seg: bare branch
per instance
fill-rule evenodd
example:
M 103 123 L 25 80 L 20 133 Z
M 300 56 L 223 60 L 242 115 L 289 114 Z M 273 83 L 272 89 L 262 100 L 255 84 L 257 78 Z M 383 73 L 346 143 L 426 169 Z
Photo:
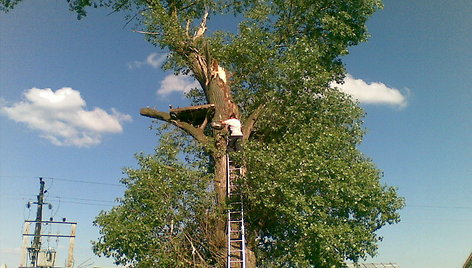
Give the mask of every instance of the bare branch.
M 141 14 L 138 14 L 142 12 L 143 11 L 140 11 L 134 15 L 127 21 L 123 27 L 123 29 L 137 17 Z
M 189 39 L 190 36 L 189 34 L 190 28 L 190 20 L 187 20 L 186 27 L 186 35 Z
M 196 3 L 197 5 L 197 1 L 194 1 L 194 2 L 186 6 L 179 9 L 179 11 L 181 11 L 191 7 L 195 5 Z
M 133 32 L 144 34 L 157 35 L 160 33 L 154 32 L 149 32 L 137 30 L 133 30 Z
M 214 110 L 212 110 L 208 109 L 205 117 L 203 123 L 198 127 L 203 130 L 204 130 L 208 123 L 211 118 L 211 117 L 214 112 Z
M 185 231 L 184 234 L 185 238 L 189 241 L 192 248 L 192 254 L 195 253 L 196 253 L 202 263 L 206 264 L 207 263 L 203 257 L 201 255 L 197 249 L 194 245 L 191 238 L 190 237 Z
M 208 15 L 208 11 L 206 11 L 202 19 L 202 21 L 199 28 L 198 29 L 195 33 L 193 39 L 194 40 L 201 37 L 205 32 L 207 28 L 206 25 L 206 23 Z

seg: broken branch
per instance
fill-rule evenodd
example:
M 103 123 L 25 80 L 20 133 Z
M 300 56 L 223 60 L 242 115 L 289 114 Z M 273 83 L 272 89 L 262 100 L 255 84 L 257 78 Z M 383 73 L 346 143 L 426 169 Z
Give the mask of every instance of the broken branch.
M 195 33 L 193 39 L 194 40 L 195 40 L 200 37 L 204 34 L 207 28 L 206 25 L 206 23 L 208 15 L 208 11 L 206 11 L 202 19 L 202 21 L 199 28 L 198 29 Z
M 159 111 L 155 109 L 147 107 L 140 110 L 140 115 L 156 119 L 173 124 L 173 125 L 178 127 L 186 132 L 193 137 L 203 145 L 209 144 L 209 139 L 204 133 L 202 129 L 195 127 L 191 124 L 181 121 L 173 119 L 170 114 L 165 112 Z
M 137 30 L 133 30 L 133 32 L 144 34 L 157 35 L 160 33 L 154 32 L 150 32 Z

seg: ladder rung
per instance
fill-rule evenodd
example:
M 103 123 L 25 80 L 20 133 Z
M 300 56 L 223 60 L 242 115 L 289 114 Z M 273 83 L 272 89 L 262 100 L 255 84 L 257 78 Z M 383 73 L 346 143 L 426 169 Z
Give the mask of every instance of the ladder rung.
M 228 207 L 227 211 L 228 215 L 227 223 L 228 225 L 227 256 L 228 258 L 227 263 L 228 267 L 245 267 L 245 244 L 244 225 L 243 200 L 243 194 L 241 190 L 241 184 L 238 180 L 244 176 L 244 168 L 238 165 L 229 158 L 227 154 L 227 182 L 226 180 L 227 187 Z

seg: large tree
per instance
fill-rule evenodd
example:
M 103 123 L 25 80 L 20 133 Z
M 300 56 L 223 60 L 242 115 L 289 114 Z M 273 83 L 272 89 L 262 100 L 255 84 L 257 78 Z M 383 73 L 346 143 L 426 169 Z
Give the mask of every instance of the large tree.
M 379 238 L 374 232 L 385 225 L 399 221 L 398 209 L 404 204 L 393 189 L 380 183 L 381 174 L 374 164 L 358 150 L 363 134 L 362 122 L 363 112 L 349 97 L 330 86 L 333 81 L 341 82 L 346 72 L 339 57 L 348 53 L 348 48 L 368 39 L 365 22 L 381 5 L 381 0 L 133 0 L 68 0 L 70 7 L 81 17 L 85 16 L 87 7 L 107 7 L 126 12 L 130 21 L 135 21 L 138 32 L 144 33 L 148 41 L 169 52 L 165 68 L 193 76 L 201 87 L 190 92 L 189 97 L 194 105 L 202 105 L 182 115 L 143 107 L 140 114 L 156 119 L 164 125 L 159 127 L 160 141 L 154 155 L 137 155 L 140 168 L 126 170 L 127 178 L 122 180 L 128 187 L 119 206 L 97 216 L 96 224 L 100 227 L 101 237 L 93 246 L 97 254 L 113 256 L 117 263 L 145 267 L 223 266 L 225 261 L 225 192 L 226 130 L 211 129 L 208 122 L 227 118 L 232 112 L 242 118 L 245 147 L 244 152 L 233 156 L 248 169 L 242 181 L 246 209 L 248 237 L 248 267 L 324 267 L 341 266 L 345 260 L 358 260 L 375 254 Z M 236 31 L 205 30 L 212 20 L 222 21 L 233 15 L 239 22 Z M 4 1 L 0 9 L 7 10 L 20 1 Z

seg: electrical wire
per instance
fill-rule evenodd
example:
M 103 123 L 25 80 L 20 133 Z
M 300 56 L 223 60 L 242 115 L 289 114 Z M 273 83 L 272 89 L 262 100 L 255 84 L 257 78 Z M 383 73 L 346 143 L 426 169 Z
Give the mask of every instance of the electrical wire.
M 11 178 L 30 179 L 36 179 L 41 178 L 51 180 L 55 180 L 62 181 L 79 183 L 90 184 L 101 185 L 119 187 L 125 187 L 124 185 L 116 183 L 109 183 L 101 182 L 86 180 L 79 179 L 61 178 L 57 177 L 37 176 L 32 177 L 28 176 L 18 176 L 0 175 L 0 178 Z
M 83 180 L 69 179 L 65 178 L 47 177 L 41 177 L 44 179 L 57 180 L 61 181 L 72 182 L 88 184 L 102 185 L 120 187 L 124 187 L 124 185 L 120 184 L 107 183 L 101 182 L 91 181 Z
M 107 203 L 115 203 L 115 201 L 104 200 L 92 199 L 80 198 L 68 197 L 54 196 L 50 198 L 66 199 L 82 201 L 91 201 Z

